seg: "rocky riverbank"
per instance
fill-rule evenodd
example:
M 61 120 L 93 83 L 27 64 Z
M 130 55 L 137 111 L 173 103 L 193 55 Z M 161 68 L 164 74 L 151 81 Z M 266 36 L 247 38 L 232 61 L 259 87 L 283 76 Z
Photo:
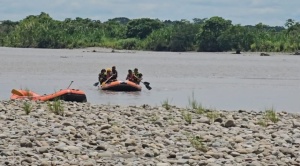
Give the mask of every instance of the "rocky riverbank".
M 155 165 L 159 166 L 178 165 L 300 165 L 300 116 L 296 114 L 281 112 L 274 114 L 268 114 L 264 112 L 245 111 L 241 110 L 235 111 L 217 111 L 180 108 L 172 106 L 167 109 L 163 107 L 153 107 L 148 105 L 136 106 L 100 105 L 92 105 L 88 103 L 80 103 L 64 102 L 60 105 L 38 102 L 10 101 L 0 101 L 0 165 L 39 165 L 43 166 L 60 165 L 81 165 L 85 166 L 102 165 Z M 55 113 L 51 111 L 64 107 L 64 112 L 59 111 Z M 27 116 L 25 110 L 32 110 Z

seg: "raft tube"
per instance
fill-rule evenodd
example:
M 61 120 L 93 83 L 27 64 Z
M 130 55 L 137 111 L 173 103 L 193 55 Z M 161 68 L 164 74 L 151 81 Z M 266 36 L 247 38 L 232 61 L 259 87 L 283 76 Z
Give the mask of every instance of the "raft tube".
M 142 87 L 139 85 L 133 82 L 129 81 L 125 80 L 127 81 L 115 81 L 108 83 L 105 84 L 100 86 L 100 87 L 102 90 L 119 91 L 141 91 Z
M 87 99 L 85 94 L 83 91 L 76 89 L 63 89 L 59 91 L 52 94 L 40 95 L 32 91 L 28 90 L 17 89 L 13 89 L 11 92 L 12 94 L 10 98 L 11 99 L 28 99 L 36 101 L 46 101 L 61 100 L 68 101 L 83 102 L 87 102 Z

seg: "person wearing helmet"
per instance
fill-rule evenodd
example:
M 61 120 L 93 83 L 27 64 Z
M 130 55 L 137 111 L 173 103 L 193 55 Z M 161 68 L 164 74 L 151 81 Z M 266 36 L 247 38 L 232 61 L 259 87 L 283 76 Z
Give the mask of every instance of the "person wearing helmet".
M 106 70 L 104 69 L 102 69 L 98 76 L 98 79 L 101 85 L 106 79 Z
M 142 79 L 142 75 L 143 77 L 142 73 L 139 73 L 137 68 L 135 68 L 133 74 L 134 78 L 134 82 L 137 84 L 141 84 L 140 83 Z
M 116 81 L 118 76 L 118 73 L 115 66 L 112 66 L 112 75 L 113 75 L 111 79 L 112 81 Z
M 133 74 L 132 70 L 129 69 L 128 72 L 126 79 L 127 80 L 133 82 L 135 81 L 135 78 Z
M 106 80 L 103 82 L 108 83 L 112 82 L 111 77 L 112 79 L 113 74 L 112 76 L 112 72 L 110 68 L 106 69 Z

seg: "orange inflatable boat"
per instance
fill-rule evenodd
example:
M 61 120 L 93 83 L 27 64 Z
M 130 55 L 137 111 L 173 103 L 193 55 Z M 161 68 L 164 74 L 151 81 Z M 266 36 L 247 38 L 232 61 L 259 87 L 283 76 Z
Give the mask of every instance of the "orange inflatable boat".
M 38 101 L 52 101 L 57 99 L 67 101 L 84 102 L 88 101 L 87 100 L 85 93 L 83 91 L 76 89 L 63 89 L 59 91 L 52 94 L 44 95 L 40 95 L 34 92 L 29 90 L 14 89 L 13 88 L 11 92 L 12 94 L 10 98 L 11 99 L 28 99 Z
M 133 82 L 129 81 L 125 80 L 127 81 L 115 81 L 108 83 L 105 84 L 100 86 L 101 89 L 103 90 L 120 91 L 141 91 L 142 87 L 139 85 Z

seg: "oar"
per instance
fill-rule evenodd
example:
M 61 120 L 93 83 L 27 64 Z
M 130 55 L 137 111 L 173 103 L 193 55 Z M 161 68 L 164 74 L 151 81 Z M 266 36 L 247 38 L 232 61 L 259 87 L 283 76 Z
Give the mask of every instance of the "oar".
M 150 83 L 148 82 L 144 82 L 144 84 L 150 85 Z
M 151 83 L 147 82 L 143 82 L 141 81 L 149 91 L 150 90 L 153 89 L 148 85 Z
M 68 90 L 69 88 L 73 82 L 72 80 L 71 82 L 67 88 Z
M 92 85 L 97 86 L 98 86 L 99 82 L 97 82 Z
M 153 89 L 149 86 L 151 84 L 149 82 L 145 82 L 141 81 L 141 79 L 137 77 L 133 74 L 134 77 L 140 80 L 140 82 L 142 82 L 148 90 L 149 90 Z
M 114 73 L 111 77 L 109 77 L 105 82 L 101 83 L 104 84 L 109 80 L 112 78 L 113 75 L 114 77 Z M 97 86 L 99 85 L 99 82 L 96 82 L 92 85 Z
M 113 75 L 109 77 L 106 81 L 101 84 L 101 86 L 107 83 L 114 75 L 113 73 Z

